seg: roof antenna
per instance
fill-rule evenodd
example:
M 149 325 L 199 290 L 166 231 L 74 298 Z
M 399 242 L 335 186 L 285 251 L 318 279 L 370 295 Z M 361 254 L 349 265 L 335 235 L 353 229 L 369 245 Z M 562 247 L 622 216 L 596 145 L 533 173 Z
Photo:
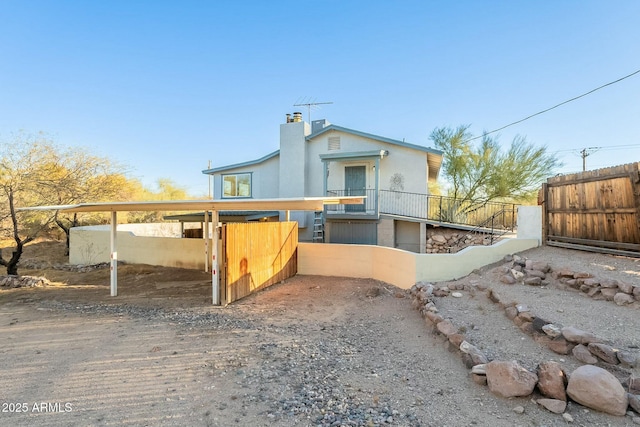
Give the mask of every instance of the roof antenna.
M 308 121 L 311 125 L 311 109 L 312 107 L 317 108 L 318 104 L 319 105 L 333 104 L 333 102 L 318 102 L 312 101 L 309 99 L 306 103 L 304 98 L 301 102 L 297 103 L 292 106 L 302 106 L 307 107 L 308 111 Z

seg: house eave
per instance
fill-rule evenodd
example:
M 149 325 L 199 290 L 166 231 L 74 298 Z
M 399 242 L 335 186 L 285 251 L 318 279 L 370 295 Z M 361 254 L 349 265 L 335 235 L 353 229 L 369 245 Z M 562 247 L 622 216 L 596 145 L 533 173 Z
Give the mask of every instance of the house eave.
M 428 153 L 435 155 L 442 156 L 444 152 L 432 148 L 405 142 L 384 137 L 377 135 L 359 131 L 335 125 L 332 124 L 324 128 L 323 128 L 318 131 L 307 136 L 305 141 L 309 141 L 325 133 L 332 131 L 337 131 L 346 133 L 394 145 L 412 149 Z
M 235 164 L 204 170 L 201 172 L 208 175 L 229 170 L 241 168 L 254 165 L 259 164 L 279 155 L 280 151 L 281 150 L 277 150 L 261 158 L 253 160 Z

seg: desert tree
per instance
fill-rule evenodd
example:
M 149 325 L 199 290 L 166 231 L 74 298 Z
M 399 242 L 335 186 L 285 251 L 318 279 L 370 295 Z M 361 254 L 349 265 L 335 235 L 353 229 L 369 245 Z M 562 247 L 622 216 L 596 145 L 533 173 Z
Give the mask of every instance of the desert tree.
M 543 180 L 554 172 L 562 163 L 543 146 L 536 146 L 520 136 L 515 136 L 507 150 L 503 150 L 497 137 L 483 135 L 476 144 L 471 143 L 476 139 L 469 131 L 469 125 L 463 125 L 454 129 L 449 127 L 436 128 L 429 137 L 438 149 L 443 151 L 443 160 L 442 175 L 449 185 L 448 194 L 456 199 L 457 211 L 463 214 L 491 201 L 516 201 L 530 200 L 536 193 Z
M 131 180 L 125 176 L 125 168 L 107 158 L 94 155 L 83 148 L 58 148 L 53 150 L 46 163 L 42 166 L 43 172 L 40 177 L 38 187 L 43 193 L 42 198 L 52 205 L 65 205 L 86 202 L 100 202 L 116 200 L 130 200 Z M 67 214 L 56 210 L 54 217 L 54 222 L 64 233 L 66 237 L 66 246 L 68 255 L 70 229 L 81 224 L 81 219 L 88 224 L 102 223 L 106 220 L 103 214 L 77 213 Z
M 39 232 L 50 225 L 54 219 L 54 212 L 26 211 L 19 211 L 18 207 L 45 204 L 47 199 L 43 197 L 44 192 L 40 185 L 47 162 L 53 154 L 51 143 L 41 136 L 34 138 L 21 134 L 14 138 L 11 144 L 5 143 L 0 143 L 0 230 L 2 237 L 12 239 L 15 244 L 10 257 L 6 258 L 0 249 L 0 265 L 5 266 L 8 275 L 17 275 L 19 260 L 23 252 L 24 245 L 34 240 Z

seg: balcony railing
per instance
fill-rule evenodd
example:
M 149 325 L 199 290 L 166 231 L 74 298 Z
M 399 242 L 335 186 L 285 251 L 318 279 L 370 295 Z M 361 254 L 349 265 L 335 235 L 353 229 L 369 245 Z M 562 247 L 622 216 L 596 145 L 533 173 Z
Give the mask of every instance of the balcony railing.
M 517 205 L 510 203 L 464 201 L 452 197 L 393 191 L 369 189 L 358 191 L 334 190 L 326 192 L 328 196 L 340 196 L 363 195 L 367 196 L 363 204 L 355 205 L 330 205 L 326 207 L 328 215 L 342 214 L 352 216 L 365 215 L 367 216 L 385 214 L 438 222 L 471 226 L 480 226 L 489 218 L 493 217 L 493 228 L 507 230 L 515 230 L 517 218 Z
M 352 215 L 365 215 L 369 216 L 371 215 L 378 216 L 376 189 L 367 189 L 365 190 L 333 190 L 327 191 L 327 196 L 332 197 L 359 196 L 366 196 L 365 200 L 363 204 L 335 205 L 326 205 L 326 211 L 328 215 L 335 215 L 339 214 Z

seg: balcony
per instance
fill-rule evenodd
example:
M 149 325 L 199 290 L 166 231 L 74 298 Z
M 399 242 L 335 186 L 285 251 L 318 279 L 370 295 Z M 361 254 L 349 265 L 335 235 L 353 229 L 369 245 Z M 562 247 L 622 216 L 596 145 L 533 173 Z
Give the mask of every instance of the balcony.
M 476 202 L 441 196 L 385 190 L 366 189 L 368 190 L 335 190 L 327 191 L 327 195 L 336 197 L 347 196 L 366 195 L 365 203 L 356 205 L 332 205 L 326 206 L 326 212 L 327 218 L 343 219 L 378 219 L 381 214 L 420 220 L 434 224 L 454 224 L 465 228 L 484 227 L 491 218 L 491 228 L 513 231 L 516 227 L 517 217 L 517 205 L 510 203 L 486 202 Z

